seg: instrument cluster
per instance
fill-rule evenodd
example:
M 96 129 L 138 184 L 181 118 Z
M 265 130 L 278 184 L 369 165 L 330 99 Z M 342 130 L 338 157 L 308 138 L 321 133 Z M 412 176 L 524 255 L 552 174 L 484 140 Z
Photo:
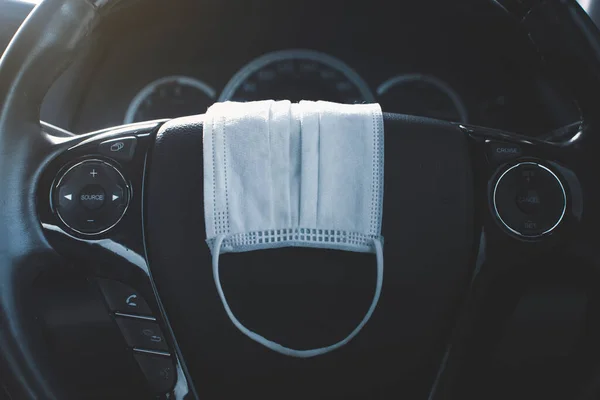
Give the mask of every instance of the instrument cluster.
M 160 78 L 149 83 L 139 91 L 131 101 L 125 114 L 124 124 L 163 118 L 171 118 L 202 113 L 214 102 L 235 101 L 242 102 L 272 99 L 296 102 L 303 100 L 322 100 L 347 104 L 380 103 L 384 111 L 422 116 L 466 123 L 468 119 L 467 107 L 459 94 L 450 84 L 435 76 L 417 73 L 395 75 L 381 82 L 379 86 L 372 87 L 346 62 L 323 52 L 305 49 L 286 49 L 261 55 L 240 68 L 223 88 L 218 91 L 208 83 L 195 77 L 174 75 Z

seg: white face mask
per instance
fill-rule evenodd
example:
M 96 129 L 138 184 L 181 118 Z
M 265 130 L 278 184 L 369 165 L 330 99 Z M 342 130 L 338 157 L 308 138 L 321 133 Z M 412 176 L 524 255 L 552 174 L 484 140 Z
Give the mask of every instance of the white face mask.
M 277 352 L 294 357 L 311 357 L 329 352 L 343 346 L 356 336 L 372 315 L 380 296 L 383 278 L 383 256 L 381 232 L 383 194 L 384 150 L 383 119 L 379 104 L 344 105 L 324 102 L 261 101 L 249 103 L 218 103 L 209 108 L 204 119 L 204 199 L 207 242 L 213 254 L 213 272 L 217 290 L 227 314 L 235 326 L 248 337 Z M 222 289 L 219 276 L 219 254 L 289 246 L 322 248 L 375 253 L 377 258 L 377 280 L 375 294 L 370 308 L 358 326 L 342 341 L 326 347 L 308 350 L 294 350 L 269 340 L 243 326 L 230 309 Z

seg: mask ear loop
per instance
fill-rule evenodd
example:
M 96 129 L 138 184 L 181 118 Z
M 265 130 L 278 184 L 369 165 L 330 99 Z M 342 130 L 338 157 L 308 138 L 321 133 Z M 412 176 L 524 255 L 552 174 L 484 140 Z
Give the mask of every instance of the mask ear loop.
M 223 291 L 220 280 L 219 269 L 219 256 L 223 240 L 225 239 L 225 235 L 220 235 L 216 237 L 212 257 L 213 275 L 218 294 L 229 318 L 236 327 L 245 335 L 256 342 L 274 351 L 287 356 L 302 358 L 308 358 L 328 353 L 345 345 L 353 339 L 362 329 L 371 317 L 378 303 L 381 294 L 383 279 L 384 265 L 382 243 L 380 238 L 373 239 L 377 261 L 377 274 L 375 291 L 371 305 L 362 320 L 352 332 L 344 339 L 332 345 L 315 349 L 303 350 L 292 349 L 267 339 L 245 327 L 235 316 L 230 308 Z

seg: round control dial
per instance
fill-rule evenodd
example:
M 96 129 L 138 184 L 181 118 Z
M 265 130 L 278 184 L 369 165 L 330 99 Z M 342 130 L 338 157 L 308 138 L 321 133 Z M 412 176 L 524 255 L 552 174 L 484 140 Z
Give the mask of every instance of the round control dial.
M 61 221 L 71 229 L 82 234 L 90 235 L 103 233 L 117 224 L 125 214 L 130 198 L 130 190 L 124 177 L 114 166 L 101 160 L 92 159 L 83 161 L 75 165 L 62 174 L 53 190 L 52 197 L 55 210 Z
M 509 231 L 522 237 L 531 238 L 539 237 L 550 233 L 559 225 L 563 218 L 566 210 L 566 192 L 559 178 L 549 168 L 534 162 L 522 162 L 510 168 L 499 177 L 493 192 L 493 205 L 497 218 Z

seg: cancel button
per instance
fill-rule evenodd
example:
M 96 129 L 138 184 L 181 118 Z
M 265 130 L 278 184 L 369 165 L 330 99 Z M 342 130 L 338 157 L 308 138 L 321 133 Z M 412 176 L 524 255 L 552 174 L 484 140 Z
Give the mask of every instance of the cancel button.
M 104 204 L 106 195 L 104 189 L 99 185 L 95 184 L 91 184 L 85 186 L 81 191 L 79 195 L 79 201 L 82 206 L 90 210 L 95 210 L 101 208 Z

